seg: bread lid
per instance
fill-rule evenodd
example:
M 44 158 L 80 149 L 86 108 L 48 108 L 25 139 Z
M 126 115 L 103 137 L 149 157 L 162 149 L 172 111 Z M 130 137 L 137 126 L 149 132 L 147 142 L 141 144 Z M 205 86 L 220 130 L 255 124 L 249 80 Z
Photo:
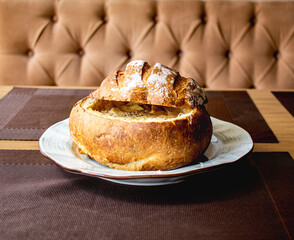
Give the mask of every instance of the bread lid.
M 194 79 L 182 77 L 178 72 L 159 63 L 157 63 L 153 66 L 151 66 L 146 62 L 142 60 L 136 60 L 127 64 L 125 71 L 117 71 L 105 79 L 102 83 L 100 87 L 91 93 L 91 97 L 97 99 L 101 99 L 115 101 L 122 101 L 137 102 L 145 104 L 158 105 L 172 107 L 186 107 L 193 108 L 205 104 L 207 100 L 206 92 L 204 90 Z

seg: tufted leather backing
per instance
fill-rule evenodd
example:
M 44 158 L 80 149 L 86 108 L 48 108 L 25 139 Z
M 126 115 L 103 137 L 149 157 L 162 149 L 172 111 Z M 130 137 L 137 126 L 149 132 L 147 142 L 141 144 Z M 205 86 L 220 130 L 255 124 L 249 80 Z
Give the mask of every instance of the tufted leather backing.
M 182 75 L 192 77 L 202 85 L 211 88 L 225 88 L 229 87 L 248 88 L 294 88 L 294 2 L 255 2 L 233 1 L 211 1 L 207 2 L 190 0 L 178 1 L 126 0 L 14 0 L 0 0 L 0 84 L 57 85 L 80 85 L 97 86 L 107 76 L 115 70 L 123 69 L 129 61 L 137 59 L 147 60 L 151 64 L 158 62 L 177 69 Z

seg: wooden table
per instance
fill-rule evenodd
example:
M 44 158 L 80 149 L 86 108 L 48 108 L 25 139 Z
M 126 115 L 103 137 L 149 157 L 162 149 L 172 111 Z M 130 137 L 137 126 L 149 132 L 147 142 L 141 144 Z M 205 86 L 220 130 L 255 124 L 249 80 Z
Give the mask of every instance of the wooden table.
M 247 90 L 239 89 L 210 92 L 210 102 L 215 114 L 220 113 L 224 116 L 229 113 L 233 121 L 240 120 L 246 123 L 247 131 L 251 131 L 252 139 L 257 134 L 263 136 L 262 140 L 255 138 L 254 151 L 235 163 L 218 170 L 192 176 L 186 181 L 175 185 L 140 187 L 113 183 L 100 179 L 69 173 L 61 169 L 44 157 L 39 151 L 36 130 L 44 130 L 49 126 L 41 125 L 49 119 L 59 121 L 67 118 L 72 105 L 85 93 L 89 95 L 89 90 L 69 90 L 41 89 L 49 87 L 36 87 L 32 89 L 14 88 L 10 86 L 0 86 L 0 97 L 7 96 L 1 100 L 0 132 L 3 139 L 27 139 L 25 140 L 0 140 L 0 239 L 155 239 L 294 239 L 294 161 L 294 118 L 273 94 L 271 90 Z M 67 111 L 60 107 L 67 105 Z M 219 95 L 223 101 L 220 105 Z M 219 105 L 226 107 L 219 109 Z
M 254 102 L 260 112 L 278 139 L 280 143 L 255 143 L 253 151 L 258 152 L 269 152 L 278 151 L 289 152 L 294 159 L 294 119 L 292 116 L 275 97 L 270 90 L 264 90 L 248 89 L 247 91 L 250 96 Z M 5 141 L 1 140 L 0 143 L 0 149 L 20 149 L 37 150 L 39 149 L 37 141 Z M 6 95 L 14 86 L 0 86 L 0 98 Z M 79 89 L 87 89 L 87 87 L 79 87 Z M 74 89 L 74 87 L 62 87 L 65 88 Z M 281 90 L 286 91 L 291 92 L 291 90 Z M 239 89 L 234 89 L 231 91 L 237 90 L 241 90 Z M 57 87 L 51 87 L 54 88 L 59 88 Z

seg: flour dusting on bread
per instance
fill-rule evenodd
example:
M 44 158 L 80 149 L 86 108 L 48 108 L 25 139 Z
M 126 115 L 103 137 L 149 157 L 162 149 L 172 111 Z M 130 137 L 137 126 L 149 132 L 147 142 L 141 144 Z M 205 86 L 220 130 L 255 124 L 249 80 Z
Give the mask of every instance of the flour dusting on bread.
M 183 77 L 176 71 L 157 62 L 153 67 L 144 61 L 139 60 L 128 63 L 124 71 L 118 70 L 105 79 L 99 88 L 94 91 L 88 96 L 74 105 L 69 118 L 69 128 L 71 137 L 76 145 L 86 154 L 100 163 L 111 168 L 134 171 L 157 170 L 165 170 L 174 169 L 189 164 L 203 154 L 209 145 L 212 134 L 212 125 L 210 117 L 203 104 L 207 101 L 205 91 L 195 80 Z
M 175 96 L 171 93 L 173 92 L 168 89 L 173 89 L 173 85 L 176 77 L 177 76 L 177 72 L 170 69 L 163 65 L 159 63 L 156 63 L 153 68 L 152 72 L 147 80 L 147 84 L 149 88 L 149 92 L 147 100 L 155 98 L 158 98 L 159 100 L 162 99 L 162 101 L 168 101 L 168 99 L 174 99 Z
M 144 84 L 144 82 L 142 80 L 143 69 L 145 62 L 146 61 L 140 60 L 136 60 L 138 61 L 133 61 L 126 65 L 125 78 L 124 89 L 125 91 L 129 91 L 135 88 L 141 88 L 145 87 Z
M 207 97 L 203 88 L 194 79 L 182 77 L 178 72 L 159 63 L 157 63 L 153 66 L 151 66 L 146 62 L 142 60 L 136 60 L 127 64 L 125 71 L 119 71 L 115 73 L 110 77 L 106 78 L 102 83 L 99 89 L 92 92 L 91 97 L 97 99 L 114 100 L 119 99 L 123 101 L 133 101 L 141 103 L 174 107 L 188 107 L 193 108 L 205 104 L 207 101 Z

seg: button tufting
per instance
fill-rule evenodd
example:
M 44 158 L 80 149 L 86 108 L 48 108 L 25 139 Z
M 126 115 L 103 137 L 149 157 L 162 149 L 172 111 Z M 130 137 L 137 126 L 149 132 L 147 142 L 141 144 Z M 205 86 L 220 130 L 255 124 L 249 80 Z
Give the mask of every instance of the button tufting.
M 78 55 L 83 56 L 84 54 L 84 50 L 81 48 L 77 50 Z
M 207 23 L 207 18 L 206 14 L 202 14 L 201 17 L 201 22 L 203 25 Z
M 155 13 L 152 17 L 152 21 L 155 23 L 159 22 L 158 21 L 158 15 L 156 14 Z
M 180 49 L 176 51 L 177 58 L 178 56 L 180 58 L 182 54 L 182 51 Z
M 101 18 L 102 23 L 105 24 L 107 23 L 107 19 L 106 15 L 102 15 Z
M 226 50 L 225 55 L 226 58 L 230 58 L 231 53 L 230 50 Z
M 250 19 L 250 23 L 253 27 L 256 23 L 256 18 L 253 14 Z
M 54 14 L 51 18 L 52 23 L 53 22 L 57 22 L 58 20 L 57 16 L 55 15 Z
M 131 51 L 129 50 L 127 50 L 126 53 L 128 59 L 132 58 L 131 57 Z
M 273 53 L 273 57 L 276 59 L 278 59 L 279 55 L 279 51 L 277 50 Z
M 30 49 L 28 49 L 26 53 L 26 54 L 28 57 L 32 57 L 34 54 L 34 52 Z

